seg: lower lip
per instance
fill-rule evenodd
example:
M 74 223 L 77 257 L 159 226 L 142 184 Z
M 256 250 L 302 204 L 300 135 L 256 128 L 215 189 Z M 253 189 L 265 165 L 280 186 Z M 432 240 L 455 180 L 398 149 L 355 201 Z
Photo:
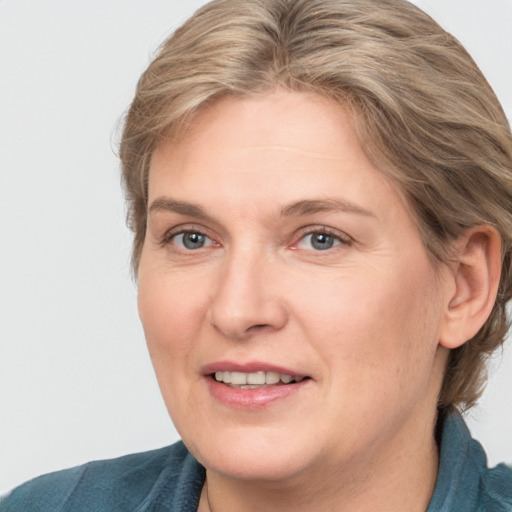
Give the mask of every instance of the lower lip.
M 292 396 L 308 385 L 309 379 L 304 380 L 299 383 L 270 386 L 262 388 L 248 389 L 233 388 L 214 379 L 208 376 L 206 379 L 211 395 L 220 402 L 234 408 L 243 409 L 260 409 L 276 402 Z

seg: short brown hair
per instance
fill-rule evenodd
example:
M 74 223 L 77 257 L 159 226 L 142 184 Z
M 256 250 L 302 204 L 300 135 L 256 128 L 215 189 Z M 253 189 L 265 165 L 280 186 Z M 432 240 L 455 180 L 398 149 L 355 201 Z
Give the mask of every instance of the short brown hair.
M 454 37 L 444 31 L 435 21 L 405 0 L 215 0 L 203 7 L 164 43 L 138 83 L 135 97 L 125 120 L 120 152 L 128 210 L 128 223 L 134 234 L 132 265 L 136 274 L 146 230 L 148 172 L 152 153 L 163 138 L 180 134 L 193 114 L 223 95 L 251 96 L 279 86 L 296 91 L 314 92 L 343 103 L 353 115 L 362 145 L 372 162 L 395 180 L 417 218 L 422 239 L 433 260 L 447 261 L 451 244 L 465 229 L 479 225 L 491 225 L 499 232 L 502 242 L 502 271 L 497 300 L 488 320 L 474 338 L 451 352 L 438 405 L 472 407 L 484 387 L 486 358 L 503 343 L 508 329 L 506 305 L 512 294 L 512 139 L 507 120 L 497 98 L 471 57 Z

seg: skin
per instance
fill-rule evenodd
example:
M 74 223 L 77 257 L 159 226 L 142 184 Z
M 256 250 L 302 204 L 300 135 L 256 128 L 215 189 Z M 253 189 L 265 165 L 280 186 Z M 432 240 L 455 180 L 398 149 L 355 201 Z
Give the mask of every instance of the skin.
M 391 181 L 367 159 L 359 144 L 349 115 L 340 105 L 319 96 L 278 90 L 254 99 L 224 98 L 200 113 L 181 140 L 162 143 L 154 153 L 150 169 L 148 229 L 139 269 L 139 310 L 152 360 L 167 409 L 186 445 L 207 469 L 208 499 L 204 491 L 199 510 L 245 511 L 262 510 L 392 510 L 425 511 L 434 488 L 439 457 L 433 436 L 436 404 L 447 353 L 439 342 L 452 327 L 446 317 L 459 287 L 453 270 L 443 265 L 434 268 L 420 239 L 416 224 Z M 216 361 L 259 362 L 282 366 L 309 378 L 297 392 L 261 407 L 234 408 L 213 397 L 202 368 Z M 189 250 L 183 243 L 183 232 L 204 234 L 205 246 Z M 320 251 L 312 245 L 312 232 L 332 236 L 333 247 Z M 324 201 L 323 208 L 304 208 L 305 201 Z M 190 204 L 200 208 L 177 206 L 170 201 Z

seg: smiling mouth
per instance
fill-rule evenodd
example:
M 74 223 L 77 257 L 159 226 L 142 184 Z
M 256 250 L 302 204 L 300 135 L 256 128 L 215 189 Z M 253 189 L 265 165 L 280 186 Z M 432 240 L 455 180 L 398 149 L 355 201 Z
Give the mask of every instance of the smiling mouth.
M 232 388 L 243 389 L 260 389 L 272 386 L 281 385 L 285 385 L 296 384 L 310 377 L 296 376 L 270 371 L 259 371 L 250 373 L 233 371 L 217 371 L 210 376 L 217 382 L 222 383 Z

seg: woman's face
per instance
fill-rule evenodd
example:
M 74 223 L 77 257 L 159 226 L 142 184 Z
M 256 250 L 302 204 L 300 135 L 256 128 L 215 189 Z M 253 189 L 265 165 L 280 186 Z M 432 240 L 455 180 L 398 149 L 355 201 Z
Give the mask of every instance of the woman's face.
M 139 310 L 158 381 L 170 415 L 187 446 L 209 470 L 244 479 L 284 479 L 333 468 L 350 467 L 394 456 L 418 439 L 418 431 L 432 433 L 436 400 L 442 376 L 444 354 L 438 346 L 449 289 L 442 270 L 432 268 L 415 224 L 391 182 L 365 157 L 354 132 L 350 118 L 339 104 L 315 95 L 278 91 L 257 99 L 224 98 L 196 117 L 182 140 L 162 144 L 154 154 L 150 170 L 148 227 L 139 270 Z

